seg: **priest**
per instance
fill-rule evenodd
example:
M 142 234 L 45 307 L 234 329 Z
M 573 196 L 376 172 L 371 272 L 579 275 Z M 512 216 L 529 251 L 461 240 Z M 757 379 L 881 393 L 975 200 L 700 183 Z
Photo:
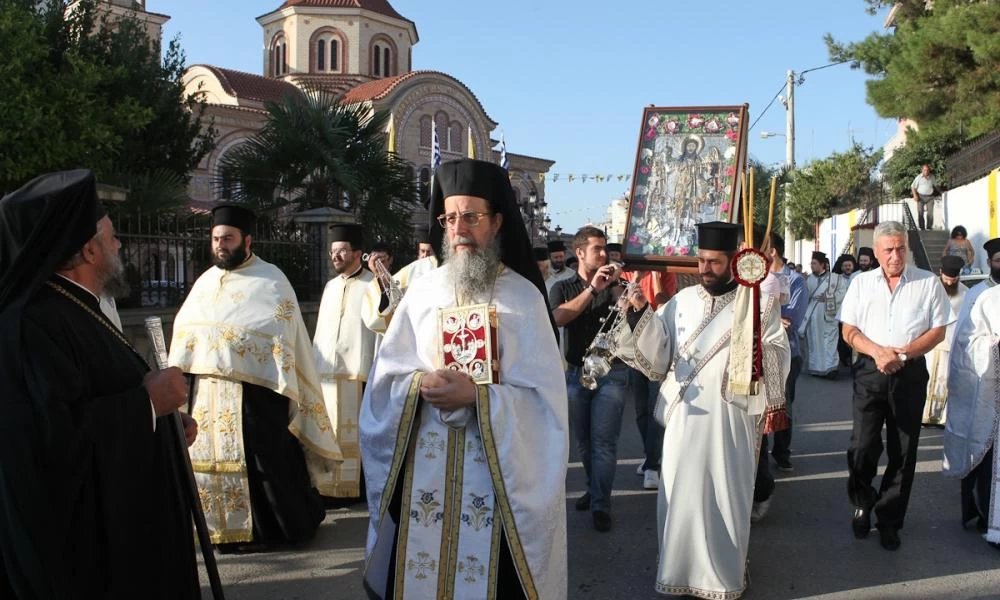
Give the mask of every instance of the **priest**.
M 825 253 L 816 251 L 812 255 L 811 267 L 812 273 L 806 280 L 806 295 L 809 300 L 805 319 L 798 333 L 805 339 L 806 355 L 805 371 L 812 375 L 824 377 L 835 378 L 839 369 L 840 357 L 838 350 L 840 331 L 837 315 L 848 288 L 849 282 L 844 276 L 830 271 L 830 263 Z
M 368 286 L 376 277 L 362 267 L 362 230 L 360 225 L 345 224 L 332 227 L 330 255 L 336 276 L 326 284 L 321 301 L 313 344 L 324 399 L 344 460 L 335 466 L 332 497 L 355 498 L 361 495 L 361 467 L 358 440 L 358 418 L 362 396 L 374 355 L 375 335 L 362 321 L 362 308 Z
M 685 288 L 653 314 L 642 296 L 630 299 L 629 327 L 619 331 L 619 357 L 652 379 L 662 381 L 654 416 L 665 427 L 657 512 L 659 556 L 655 589 L 661 593 L 711 599 L 740 597 L 746 586 L 746 568 L 758 449 L 766 425 L 776 426 L 784 407 L 784 385 L 790 362 L 789 344 L 782 325 L 778 297 L 762 293 L 759 340 L 763 367 L 757 385 L 746 385 L 748 352 L 737 353 L 731 343 L 734 334 L 750 346 L 747 319 L 753 319 L 752 305 L 738 300 L 737 284 L 730 263 L 737 250 L 739 226 L 727 223 L 713 222 L 698 224 L 698 267 L 702 285 Z
M 543 280 L 547 280 L 550 275 L 550 265 L 547 248 L 543 247 L 535 247 L 533 251 L 536 263 L 542 276 Z
M 193 415 L 202 425 L 202 432 L 190 453 L 212 541 L 226 551 L 252 551 L 311 539 L 325 515 L 318 493 L 333 495 L 336 466 L 343 458 L 323 400 L 313 351 L 292 286 L 281 271 L 252 252 L 252 238 L 256 216 L 241 206 L 220 205 L 213 210 L 211 244 L 214 265 L 198 278 L 175 319 L 169 362 L 193 376 Z
M 565 387 L 542 281 L 506 171 L 492 163 L 465 159 L 442 164 L 436 173 L 430 208 L 432 244 L 444 253 L 445 265 L 414 282 L 397 309 L 375 362 L 362 405 L 361 445 L 371 518 L 366 554 L 365 585 L 371 598 L 539 598 L 558 600 L 567 597 L 565 483 L 568 455 L 568 422 Z
M 179 369 L 152 371 L 100 308 L 100 296 L 124 280 L 118 242 L 111 222 L 97 198 L 96 181 L 91 171 L 79 170 L 42 175 L 0 200 L 0 467 L 0 598 L 25 600 L 102 599 L 195 599 L 200 597 L 191 516 L 184 459 L 171 414 L 185 402 L 188 387 Z M 188 443 L 194 440 L 196 425 L 185 418 Z
M 961 478 L 962 525 L 975 521 L 981 532 L 986 532 L 993 478 L 995 425 L 1000 415 L 1000 405 L 981 375 L 981 364 L 977 365 L 971 352 L 971 340 L 975 327 L 972 318 L 973 309 L 980 296 L 1000 285 L 1000 238 L 994 238 L 983 244 L 990 273 L 984 281 L 974 286 L 965 294 L 955 326 L 953 341 L 949 355 L 948 386 L 949 401 L 948 416 L 945 427 L 943 473 L 947 478 Z
M 418 258 L 393 274 L 392 278 L 399 294 L 394 294 L 384 286 L 382 281 L 377 277 L 367 284 L 362 304 L 362 319 L 366 327 L 376 334 L 375 347 L 377 353 L 381 344 L 381 340 L 403 295 L 413 282 L 439 266 L 437 257 L 430 243 L 428 234 L 424 231 L 418 237 Z M 373 261 L 379 258 L 380 252 L 374 251 L 369 259 L 369 267 L 374 271 L 375 267 Z
M 550 290 L 559 281 L 566 279 L 573 279 L 576 275 L 576 270 L 568 266 L 566 258 L 566 246 L 562 240 L 552 240 L 547 243 L 550 265 L 549 276 L 545 281 L 547 289 Z
M 928 366 L 929 377 L 926 400 L 922 421 L 923 425 L 944 425 L 947 417 L 948 390 L 947 386 L 950 348 L 952 347 L 956 323 L 947 326 L 944 340 L 933 349 L 929 357 Z M 939 278 L 949 298 L 953 314 L 959 315 L 967 289 L 960 281 L 960 275 L 965 262 L 960 256 L 942 256 Z

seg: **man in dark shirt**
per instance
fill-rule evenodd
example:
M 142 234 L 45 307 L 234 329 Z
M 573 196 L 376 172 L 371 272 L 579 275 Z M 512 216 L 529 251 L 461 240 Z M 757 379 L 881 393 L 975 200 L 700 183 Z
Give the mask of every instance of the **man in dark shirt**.
M 575 277 L 560 281 L 551 288 L 549 297 L 556 325 L 565 328 L 566 379 L 571 423 L 587 478 L 587 491 L 576 503 L 577 510 L 591 510 L 595 529 L 604 533 L 611 529 L 610 500 L 616 465 L 617 441 L 620 433 L 625 399 L 627 367 L 616 358 L 608 374 L 598 378 L 596 388 L 590 389 L 581 384 L 582 368 L 586 351 L 600 329 L 602 318 L 609 316 L 610 305 L 620 297 L 621 288 L 617 286 L 621 272 L 619 266 L 607 264 L 606 237 L 601 230 L 587 225 L 578 231 L 573 241 L 573 251 L 579 262 Z

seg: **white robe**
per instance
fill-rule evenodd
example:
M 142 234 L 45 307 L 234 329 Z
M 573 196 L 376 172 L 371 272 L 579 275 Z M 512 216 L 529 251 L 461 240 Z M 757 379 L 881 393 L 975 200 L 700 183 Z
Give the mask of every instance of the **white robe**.
M 805 367 L 806 372 L 816 375 L 826 375 L 838 370 L 839 366 L 838 342 L 839 338 L 839 324 L 836 318 L 848 288 L 848 280 L 835 273 L 829 272 L 821 278 L 811 275 L 806 279 L 806 293 L 809 303 L 803 324 L 804 332 L 806 362 Z M 815 300 L 816 295 L 822 296 L 821 300 Z
M 980 402 L 992 404 L 995 411 L 1000 410 L 1000 286 L 996 286 L 980 294 L 971 311 L 972 330 L 967 350 L 967 355 L 980 381 Z M 992 437 L 989 441 L 994 449 L 992 477 L 992 507 L 989 511 L 989 523 L 985 539 L 992 543 L 1000 543 L 1000 512 L 997 508 L 997 503 L 1000 498 L 1000 454 L 997 450 L 1000 439 L 1000 429 L 995 419 L 992 423 Z
M 945 339 L 931 351 L 927 365 L 929 377 L 926 399 L 922 423 L 929 424 L 943 425 L 947 418 L 948 389 L 947 385 L 948 377 L 949 355 L 952 345 L 957 322 L 947 325 Z M 964 285 L 959 284 L 957 293 L 949 298 L 954 315 L 959 315 L 962 303 L 968 290 Z
M 378 353 L 383 337 L 397 307 L 389 306 L 383 310 L 379 310 L 382 299 L 382 290 L 378 280 L 373 278 L 367 287 L 362 306 L 362 318 L 366 327 L 376 334 L 374 349 L 375 354 Z M 438 262 L 436 257 L 432 255 L 412 262 L 402 268 L 393 275 L 393 279 L 398 283 L 401 291 L 404 295 L 412 283 L 427 273 L 431 272 L 438 267 Z
M 556 272 L 550 268 L 549 274 L 545 281 L 546 291 L 549 292 L 556 283 L 560 281 L 573 278 L 576 274 L 578 272 L 565 266 L 562 271 Z
M 419 398 L 419 384 L 423 374 L 441 368 L 439 309 L 456 306 L 454 286 L 448 281 L 447 267 L 441 267 L 414 282 L 397 309 L 375 361 L 362 406 L 361 441 L 371 519 L 366 552 L 366 578 L 382 581 L 386 575 L 371 557 L 383 555 L 383 544 L 391 544 L 395 531 L 381 529 L 394 490 L 403 485 L 397 554 L 396 592 L 399 598 L 493 598 L 496 591 L 490 584 L 495 572 L 501 529 L 508 542 L 511 557 L 529 599 L 560 600 L 567 596 L 565 481 L 568 457 L 568 422 L 565 387 L 548 313 L 538 288 L 509 268 L 498 275 L 491 303 L 496 307 L 499 323 L 498 344 L 500 384 L 480 386 L 475 406 L 452 412 L 438 410 Z
M 950 478 L 964 478 L 978 465 L 992 446 L 996 431 L 996 424 L 1000 411 L 993 400 L 990 390 L 983 384 L 968 350 L 974 327 L 971 317 L 972 310 L 980 295 L 996 285 L 990 278 L 966 292 L 955 328 L 953 342 L 949 358 L 948 393 L 950 399 L 944 437 L 943 475 Z
M 374 356 L 375 334 L 362 323 L 362 307 L 367 289 L 374 276 L 362 267 L 358 272 L 348 277 L 336 276 L 327 283 L 321 301 L 313 343 L 323 395 L 344 459 L 335 467 L 333 497 L 353 498 L 360 495 L 361 466 L 358 439 L 358 418 L 364 385 L 367 380 Z
M 729 394 L 727 383 L 735 291 L 714 298 L 700 285 L 684 289 L 655 313 L 647 311 L 631 334 L 623 332 L 618 336 L 620 358 L 655 381 L 663 379 L 653 416 L 665 426 L 658 503 L 659 558 L 655 588 L 662 593 L 713 599 L 738 598 L 744 590 L 755 474 L 765 413 L 784 407 L 784 382 L 791 364 L 787 338 L 780 322 L 780 307 L 773 296 L 762 295 L 763 312 L 761 322 L 764 351 L 764 379 L 757 397 Z

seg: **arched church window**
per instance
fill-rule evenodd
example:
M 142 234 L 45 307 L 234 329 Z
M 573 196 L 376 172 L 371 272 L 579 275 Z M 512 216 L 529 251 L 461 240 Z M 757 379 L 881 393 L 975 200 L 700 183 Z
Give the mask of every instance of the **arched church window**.
M 326 71 L 326 40 L 321 38 L 317 41 L 316 56 L 317 60 L 316 67 L 318 71 Z
M 310 62 L 312 72 L 325 72 L 334 73 L 339 72 L 346 59 L 340 53 L 345 49 L 344 40 L 346 39 L 341 32 L 331 27 L 323 27 L 313 33 L 310 39 Z
M 376 78 L 381 76 L 380 61 L 381 57 L 380 46 L 375 44 L 373 55 L 373 74 Z
M 446 112 L 442 111 L 438 111 L 434 118 L 438 142 L 442 150 L 447 150 L 448 146 L 448 128 L 450 120 Z
M 448 150 L 455 152 L 463 152 L 463 148 L 462 135 L 463 129 L 460 123 L 454 120 L 449 127 L 449 135 Z
M 422 147 L 430 147 L 432 144 L 432 119 L 430 115 L 425 115 L 420 118 L 420 132 L 419 145 Z
M 286 74 L 288 70 L 287 63 L 287 43 L 283 33 L 278 33 L 272 39 L 270 55 L 270 72 L 273 77 L 278 77 Z
M 385 76 L 389 76 L 395 74 L 391 72 L 390 64 L 391 66 L 391 56 L 390 49 L 387 47 L 383 49 L 383 69 Z
M 430 169 L 426 167 L 421 168 L 419 176 L 418 191 L 421 203 L 425 206 L 429 205 L 430 189 Z

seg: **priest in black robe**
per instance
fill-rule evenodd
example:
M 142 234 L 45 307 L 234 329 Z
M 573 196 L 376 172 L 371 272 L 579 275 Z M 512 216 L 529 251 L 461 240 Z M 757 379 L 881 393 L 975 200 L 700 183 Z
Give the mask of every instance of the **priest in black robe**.
M 0 598 L 38 600 L 154 598 L 170 600 L 200 598 L 189 506 L 183 489 L 182 448 L 167 416 L 184 403 L 188 391 L 183 374 L 177 369 L 152 372 L 116 327 L 102 314 L 98 298 L 110 283 L 124 274 L 112 225 L 97 198 L 94 174 L 80 170 L 43 175 L 0 200 L 0 390 Z M 195 434 L 194 421 L 187 419 L 189 444 Z

